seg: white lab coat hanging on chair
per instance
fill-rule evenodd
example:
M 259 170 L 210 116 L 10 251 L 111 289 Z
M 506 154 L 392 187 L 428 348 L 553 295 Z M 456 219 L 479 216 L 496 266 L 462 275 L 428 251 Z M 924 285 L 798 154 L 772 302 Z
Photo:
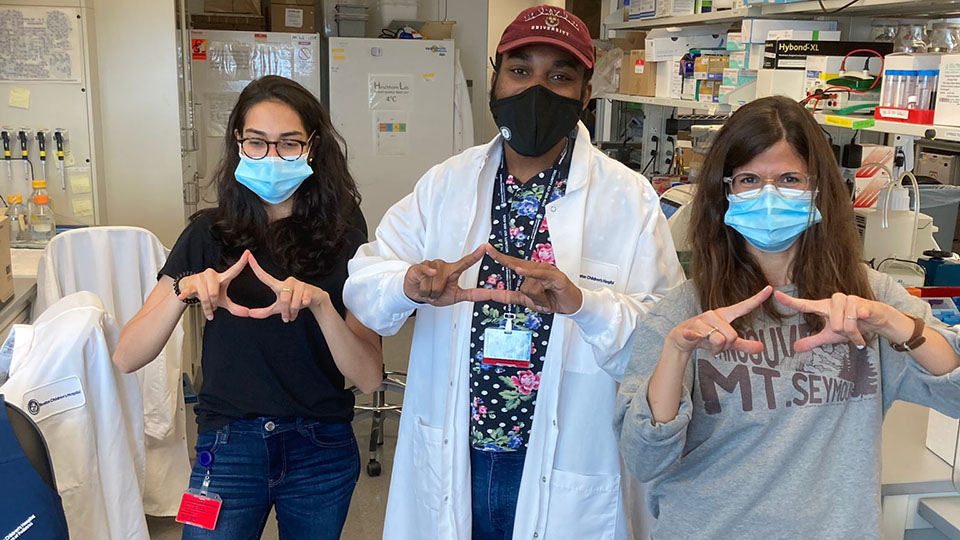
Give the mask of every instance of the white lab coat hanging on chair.
M 157 283 L 157 275 L 169 252 L 151 232 L 137 227 L 90 227 L 62 233 L 51 240 L 39 262 L 37 299 L 34 305 L 34 318 L 62 297 L 78 291 L 89 291 L 99 296 L 105 308 L 122 326 L 135 315 Z M 143 398 L 147 469 L 144 496 L 144 509 L 149 515 L 172 516 L 176 514 L 181 495 L 187 487 L 191 468 L 187 451 L 185 417 L 182 386 L 182 348 L 184 331 L 181 323 L 176 326 L 167 344 L 156 359 L 136 372 Z
M 586 128 L 580 123 L 565 195 L 546 206 L 557 267 L 583 290 L 584 303 L 578 314 L 556 317 L 546 356 L 519 494 L 513 538 L 527 540 L 620 540 L 626 538 L 617 443 L 611 424 L 617 383 L 629 358 L 631 337 L 640 315 L 683 277 L 656 193 L 645 179 L 594 149 Z M 469 463 L 469 346 L 473 304 L 467 303 L 441 308 L 417 305 L 404 295 L 401 284 L 408 267 L 424 260 L 456 261 L 489 239 L 493 185 L 502 150 L 499 135 L 490 144 L 470 149 L 427 172 L 411 194 L 390 209 L 376 231 L 376 241 L 362 246 L 349 265 L 350 275 L 343 292 L 347 308 L 364 324 L 385 336 L 396 333 L 415 308 L 417 313 L 383 538 L 390 540 L 468 540 L 471 535 L 471 497 Z M 479 263 L 462 274 L 458 284 L 465 288 L 477 285 Z

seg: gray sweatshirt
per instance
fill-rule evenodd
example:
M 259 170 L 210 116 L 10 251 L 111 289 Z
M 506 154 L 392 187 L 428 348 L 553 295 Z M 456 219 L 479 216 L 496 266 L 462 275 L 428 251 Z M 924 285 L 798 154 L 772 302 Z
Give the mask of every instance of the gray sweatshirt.
M 679 323 L 701 312 L 692 283 L 688 281 L 671 291 L 644 318 L 638 328 L 633 355 L 620 388 L 615 411 L 615 427 L 627 472 L 648 484 L 651 513 L 658 518 L 651 532 L 654 540 L 729 539 L 879 539 L 880 508 L 881 424 L 886 410 L 898 399 L 929 406 L 953 417 L 960 417 L 960 369 L 940 377 L 930 375 L 906 354 L 894 351 L 884 339 L 875 337 L 864 351 L 847 344 L 819 348 L 807 353 L 794 353 L 792 343 L 810 333 L 802 317 L 794 312 L 780 324 L 761 314 L 741 336 L 765 344 L 762 355 L 728 352 L 712 357 L 698 350 L 687 365 L 679 414 L 668 423 L 655 423 L 647 401 L 647 383 L 657 363 L 666 334 Z M 869 277 L 876 299 L 909 314 L 921 316 L 957 349 L 959 335 L 934 319 L 927 303 L 911 296 L 889 276 L 870 270 Z M 793 295 L 794 286 L 779 289 Z

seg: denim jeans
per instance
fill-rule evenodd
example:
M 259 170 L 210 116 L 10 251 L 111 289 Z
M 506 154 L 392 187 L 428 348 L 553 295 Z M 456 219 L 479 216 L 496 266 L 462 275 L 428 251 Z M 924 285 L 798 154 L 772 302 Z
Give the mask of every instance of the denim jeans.
M 512 540 L 518 495 L 525 457 L 525 450 L 509 452 L 493 452 L 471 449 L 472 503 L 472 540 Z
M 208 491 L 217 494 L 223 501 L 215 530 L 211 531 L 188 525 L 183 528 L 183 540 L 204 539 L 256 540 L 260 538 L 271 507 L 275 506 L 280 539 L 338 539 L 345 522 L 350 502 L 360 471 L 359 454 L 351 423 L 330 424 L 296 418 L 264 418 L 236 421 L 220 429 L 199 433 L 196 452 L 208 451 L 213 454 Z M 196 460 L 190 479 L 190 487 L 199 490 L 207 470 Z

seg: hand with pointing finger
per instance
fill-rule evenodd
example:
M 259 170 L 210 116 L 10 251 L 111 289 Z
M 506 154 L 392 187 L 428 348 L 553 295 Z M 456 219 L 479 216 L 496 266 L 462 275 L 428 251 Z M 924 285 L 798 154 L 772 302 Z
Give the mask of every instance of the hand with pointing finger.
M 252 254 L 248 254 L 248 262 L 256 277 L 276 294 L 277 298 L 273 304 L 267 307 L 249 310 L 249 317 L 257 319 L 263 319 L 279 314 L 284 323 L 292 322 L 296 320 L 301 309 L 318 307 L 329 300 L 329 293 L 317 287 L 299 280 L 291 276 L 284 280 L 280 280 L 265 271 L 259 264 Z
M 755 295 L 737 304 L 708 311 L 683 322 L 672 330 L 667 338 L 678 350 L 687 353 L 700 349 L 714 355 L 727 350 L 734 350 L 756 355 L 764 350 L 763 344 L 757 341 L 741 339 L 731 324 L 735 320 L 750 313 L 770 297 L 773 287 L 767 286 Z
M 563 272 L 556 267 L 547 263 L 530 261 L 509 256 L 499 252 L 491 244 L 486 244 L 483 249 L 499 264 L 521 276 L 523 280 L 518 290 L 514 291 L 504 290 L 491 291 L 493 300 L 505 304 L 521 305 L 531 310 L 543 313 L 573 314 L 579 310 L 583 302 L 583 295 L 579 287 L 572 283 Z
M 403 283 L 403 291 L 406 296 L 415 302 L 440 307 L 446 306 L 465 301 L 482 301 L 491 299 L 490 291 L 483 289 L 463 289 L 457 284 L 462 273 L 482 259 L 484 252 L 484 247 L 479 247 L 471 253 L 452 263 L 441 260 L 425 261 L 410 267 L 406 272 Z
M 180 291 L 179 300 L 199 299 L 206 320 L 213 320 L 215 310 L 222 307 L 235 316 L 244 317 L 249 315 L 248 308 L 238 305 L 229 298 L 227 290 L 232 280 L 238 276 L 252 256 L 249 251 L 244 251 L 238 261 L 225 271 L 221 273 L 209 268 L 200 273 L 191 275 L 181 278 L 179 283 Z
M 817 334 L 800 339 L 793 345 L 796 352 L 805 352 L 824 345 L 851 342 L 859 348 L 863 349 L 866 345 L 863 333 L 876 333 L 894 342 L 902 342 L 909 338 L 912 332 L 913 324 L 906 315 L 885 304 L 851 295 L 836 293 L 829 299 L 813 300 L 799 299 L 778 291 L 774 295 L 777 302 L 788 308 L 804 313 L 811 313 L 824 317 L 824 328 Z

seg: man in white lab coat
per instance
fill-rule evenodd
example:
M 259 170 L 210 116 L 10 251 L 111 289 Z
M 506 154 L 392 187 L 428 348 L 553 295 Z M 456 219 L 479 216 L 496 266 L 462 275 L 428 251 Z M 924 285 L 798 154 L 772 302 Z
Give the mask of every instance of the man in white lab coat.
M 625 539 L 617 443 L 611 425 L 616 385 L 629 357 L 629 343 L 639 316 L 683 277 L 655 191 L 645 179 L 595 149 L 578 117 L 589 98 L 594 55 L 589 35 L 581 20 L 559 8 L 544 6 L 524 10 L 505 31 L 497 50 L 490 108 L 502 133 L 487 145 L 472 148 L 429 170 L 410 194 L 388 211 L 377 230 L 375 241 L 362 247 L 350 264 L 343 300 L 362 323 L 384 335 L 394 335 L 414 310 L 418 310 L 384 532 L 386 539 Z

